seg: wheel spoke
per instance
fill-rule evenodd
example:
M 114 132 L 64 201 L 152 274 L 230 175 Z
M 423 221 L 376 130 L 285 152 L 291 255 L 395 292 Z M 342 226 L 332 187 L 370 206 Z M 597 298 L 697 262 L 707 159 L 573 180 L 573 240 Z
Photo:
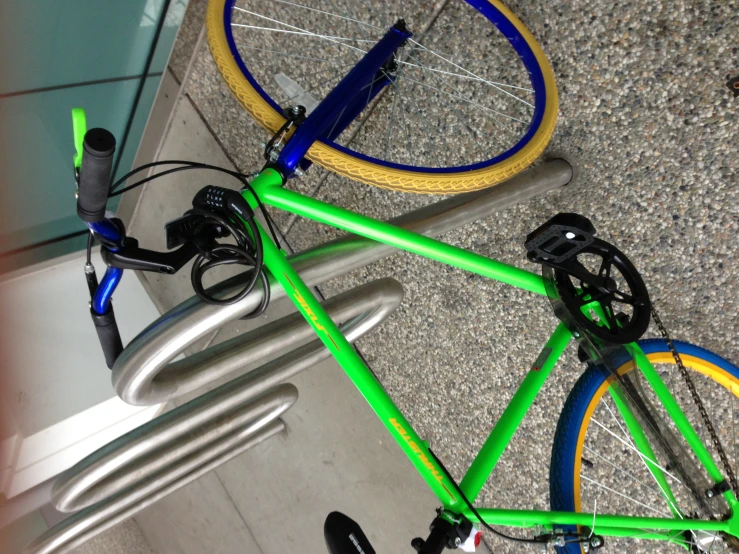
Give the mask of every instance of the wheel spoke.
M 354 99 L 365 89 L 369 89 L 367 93 L 367 97 L 368 101 L 370 96 L 372 93 L 372 87 L 384 78 L 383 76 L 375 77 L 375 78 L 372 82 L 365 85 L 354 95 Z M 336 128 L 336 126 L 344 115 L 344 113 L 349 106 L 344 106 L 344 108 L 334 122 L 327 136 L 333 135 Z
M 390 85 L 395 90 L 395 94 L 393 104 L 398 97 L 401 101 L 401 105 L 406 102 L 405 96 L 402 93 L 400 87 L 400 81 L 403 76 L 403 69 L 400 68 L 396 77 L 396 79 L 390 79 Z M 403 126 L 408 136 L 409 145 L 408 150 L 409 155 L 411 158 L 411 164 L 414 164 L 413 151 L 410 145 L 412 137 L 405 115 L 405 110 L 401 108 L 401 116 L 403 120 Z M 383 70 L 383 75 L 390 77 Z
M 403 126 L 406 132 L 408 139 L 408 152 L 410 159 L 411 165 L 415 165 L 415 160 L 413 148 L 411 147 L 412 139 L 411 129 L 407 122 L 405 114 L 405 110 L 401 110 L 401 116 L 403 120 Z M 396 87 L 397 94 L 401 100 L 401 105 L 405 104 L 405 98 L 400 89 L 399 83 Z
M 447 79 L 436 73 L 429 71 L 429 74 L 446 86 L 458 93 L 460 98 L 462 98 L 466 101 L 470 102 L 477 107 L 493 112 L 504 117 L 518 121 L 525 124 L 525 122 L 497 111 L 486 108 L 463 97 L 461 92 L 458 87 L 449 82 Z M 418 63 L 422 68 L 427 69 L 425 65 L 423 64 L 416 58 L 411 55 L 410 58 Z M 512 132 L 510 129 L 495 119 L 492 120 L 510 132 Z M 441 91 L 451 96 L 451 94 L 445 91 Z
M 347 108 L 347 106 L 345 106 L 340 113 L 336 118 L 333 124 L 329 133 L 328 134 L 329 136 L 332 135 L 336 127 L 336 126 L 343 116 Z
M 598 458 L 599 458 L 619 472 L 628 476 L 637 483 L 651 491 L 661 500 L 666 501 L 668 505 L 672 507 L 682 520 L 683 518 L 679 507 L 674 504 L 667 493 L 663 488 L 660 482 L 655 480 L 655 482 L 659 488 L 659 489 L 653 487 L 636 478 L 632 473 L 626 470 L 592 449 L 584 445 L 584 447 L 589 453 Z
M 415 112 L 414 116 L 420 125 L 428 127 L 428 123 L 425 119 L 422 111 L 416 100 L 413 96 L 407 97 L 403 96 L 403 100 L 409 103 L 412 103 L 415 108 Z M 453 112 L 464 129 L 468 131 L 475 140 L 479 139 L 468 126 L 464 124 L 464 123 L 457 114 L 457 110 L 453 107 Z M 451 152 L 451 147 L 445 133 L 437 134 L 443 141 L 446 148 Z M 437 153 L 439 149 L 439 145 L 435 143 L 434 148 Z M 400 80 L 399 78 L 392 84 L 395 85 Z
M 346 16 L 344 16 L 329 12 L 315 8 L 292 2 L 285 0 L 271 0 L 271 1 L 305 9 L 314 12 L 345 20 L 360 25 L 375 29 L 383 30 L 381 27 L 356 19 Z
M 382 75 L 377 77 L 370 83 L 364 86 L 355 94 L 353 98 L 355 98 L 366 89 L 368 89 L 368 95 L 367 93 L 368 103 L 372 91 L 372 87 L 378 82 L 385 78 Z M 336 126 L 343 116 L 348 106 L 345 106 L 342 110 L 339 115 L 335 120 L 332 127 L 327 136 L 331 136 L 335 130 Z
M 671 514 L 661 511 L 647 505 L 642 502 L 614 489 L 607 486 L 586 476 L 581 473 L 580 475 L 582 479 L 592 484 L 597 487 L 607 491 L 613 493 L 634 503 L 652 512 L 660 515 L 664 517 L 671 517 Z
M 644 462 L 652 465 L 660 470 L 666 475 L 670 477 L 680 484 L 683 484 L 679 479 L 655 461 L 643 454 L 633 446 L 619 437 L 605 426 L 594 418 L 591 418 L 591 421 L 596 424 L 614 437 L 618 441 L 641 457 Z
M 683 538 L 684 531 L 678 531 L 674 533 L 666 536 L 666 540 L 682 546 L 696 546 L 700 547 L 699 543 Z M 643 529 L 638 529 L 643 532 L 641 535 L 637 535 L 628 537 L 632 539 L 637 539 L 646 537 L 654 532 L 653 530 Z M 682 539 L 678 541 L 674 540 L 679 537 Z M 694 533 L 691 529 L 690 533 L 694 535 Z M 710 535 L 714 537 L 717 537 L 717 535 Z M 714 542 L 712 545 L 716 543 Z
M 346 58 L 342 56 L 331 58 L 321 58 L 310 56 L 288 53 L 284 51 L 279 51 L 270 49 L 248 46 L 240 46 L 239 49 L 261 51 L 271 53 L 281 56 L 302 59 L 307 59 L 324 62 L 336 60 L 341 60 L 346 62 Z M 334 67 L 319 71 L 319 72 L 334 71 Z M 351 67 L 355 64 L 352 62 L 351 64 L 347 64 L 347 67 Z
M 375 40 L 363 39 L 347 37 L 343 37 L 326 35 L 305 31 L 302 32 L 298 31 L 251 25 L 246 24 L 232 23 L 231 26 L 280 33 L 292 34 L 306 36 L 328 40 L 331 42 L 344 41 L 375 43 Z
M 468 122 L 464 121 L 463 117 L 455 106 L 451 105 L 449 107 L 456 120 L 459 122 L 460 127 L 467 131 L 475 140 L 481 140 L 481 138 L 474 128 L 470 126 Z M 411 99 L 416 107 L 420 119 L 423 119 L 421 110 L 415 98 L 411 97 Z M 444 141 L 446 146 L 450 147 L 446 135 L 440 135 Z M 503 143 L 498 136 L 494 134 L 494 138 L 499 142 Z M 438 152 L 438 145 L 437 150 Z
M 234 6 L 234 9 L 277 24 L 283 25 L 295 31 L 301 31 L 297 34 L 304 34 L 318 37 L 328 41 L 354 50 L 363 54 L 368 53 L 366 51 L 348 44 L 339 40 L 335 40 L 324 35 L 320 35 L 290 24 L 247 10 Z M 240 25 L 232 23 L 232 26 L 238 26 Z
M 388 19 L 386 9 L 386 2 L 381 2 L 382 11 L 381 24 L 383 25 L 387 25 L 388 21 Z M 365 2 L 365 6 L 366 5 L 377 15 L 378 15 L 376 11 L 372 6 L 371 3 L 369 3 Z
M 391 110 L 389 111 L 387 125 L 386 137 L 385 146 L 384 159 L 387 159 L 387 157 L 390 145 L 390 140 L 391 132 L 393 128 L 392 121 L 393 121 L 399 95 L 395 94 L 393 98 Z
M 462 67 L 446 58 L 411 39 L 411 42 L 415 44 L 420 48 L 443 60 L 448 63 L 471 76 L 481 80 L 496 89 L 520 102 L 534 108 L 534 105 L 526 101 L 503 89 L 492 82 L 482 78 L 463 67 Z
M 505 118 L 510 119 L 525 124 L 525 122 L 519 119 L 486 107 L 464 97 L 452 94 L 436 87 L 426 84 L 406 76 L 407 80 L 419 85 L 442 93 L 454 98 L 461 100 L 481 109 Z
M 366 38 L 368 38 L 367 29 L 361 25 L 357 25 L 358 29 L 363 35 Z M 358 23 L 358 20 L 355 18 L 348 18 L 348 14 L 345 10 L 344 13 L 345 19 L 349 19 L 352 20 Z M 334 8 L 338 10 L 338 6 L 336 4 L 335 0 L 331 0 L 331 4 L 335 7 Z M 377 43 L 377 40 L 373 41 Z
M 584 448 L 588 453 L 600 459 L 620 473 L 629 477 L 638 484 L 652 491 L 661 499 L 664 493 L 661 491 L 640 480 L 630 472 L 619 466 L 612 461 L 585 445 Z
M 397 62 L 405 66 L 451 76 L 462 79 L 476 81 L 488 84 L 493 84 L 502 87 L 507 87 L 534 93 L 534 91 L 530 89 L 493 81 L 489 81 L 473 75 L 463 75 L 458 73 L 446 71 L 436 68 L 428 66 L 420 65 L 404 61 Z M 533 107 L 530 103 L 529 105 Z
M 708 554 L 712 554 L 710 553 L 713 552 L 713 549 L 717 541 L 715 539 L 711 544 L 711 545 L 709 549 Z
M 618 427 L 623 435 L 623 439 L 627 441 L 633 447 L 635 447 L 633 440 L 632 440 L 624 427 L 623 427 L 613 411 L 610 407 L 607 401 L 606 401 L 601 397 L 600 401 L 605 407 L 614 422 Z

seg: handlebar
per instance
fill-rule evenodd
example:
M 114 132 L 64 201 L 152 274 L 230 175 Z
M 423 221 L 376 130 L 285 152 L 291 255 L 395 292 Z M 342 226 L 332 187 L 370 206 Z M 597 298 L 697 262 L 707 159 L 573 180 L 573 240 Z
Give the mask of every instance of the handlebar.
M 109 191 L 116 140 L 110 132 L 101 128 L 95 128 L 85 133 L 82 148 L 82 157 L 79 169 L 79 179 L 77 201 L 77 214 L 92 231 L 106 240 L 114 243 L 122 239 L 120 230 L 116 225 L 105 217 L 105 212 Z M 87 275 L 92 299 L 90 312 L 107 365 L 110 369 L 123 349 L 122 343 L 111 301 L 111 297 L 122 276 L 123 269 L 109 267 L 100 283 Z M 91 266 L 85 270 L 87 274 L 95 269 Z
M 83 146 L 83 154 L 80 171 L 77 205 L 78 216 L 87 223 L 97 223 L 104 220 L 105 209 L 107 201 L 111 176 L 113 159 L 116 145 L 116 140 L 110 132 L 101 128 L 94 128 L 85 134 Z
M 202 299 L 212 303 L 224 303 L 237 301 L 250 291 L 260 278 L 267 287 L 269 283 L 262 269 L 261 245 L 258 231 L 253 220 L 254 212 L 241 194 L 233 190 L 211 186 L 200 191 L 193 200 L 193 208 L 182 217 L 165 225 L 168 252 L 159 252 L 140 248 L 135 238 L 127 237 L 121 220 L 106 217 L 106 206 L 109 195 L 116 139 L 109 131 L 98 127 L 84 133 L 86 121 L 83 109 L 74 109 L 73 114 L 73 127 L 76 147 L 75 166 L 78 186 L 77 201 L 77 214 L 101 243 L 103 259 L 108 267 L 104 276 L 98 284 L 94 268 L 89 260 L 85 268 L 86 279 L 91 296 L 90 312 L 108 367 L 112 368 L 123 347 L 114 314 L 111 299 L 125 269 L 174 274 L 194 257 L 199 265 L 199 273 L 193 272 L 193 286 Z M 256 267 L 252 278 L 240 295 L 227 299 L 215 299 L 208 297 L 202 285 L 202 274 L 215 266 L 233 263 Z M 254 244 L 249 242 L 249 230 L 239 234 L 230 224 L 230 220 L 250 225 Z M 216 239 L 229 236 L 236 237 L 237 245 L 220 245 Z

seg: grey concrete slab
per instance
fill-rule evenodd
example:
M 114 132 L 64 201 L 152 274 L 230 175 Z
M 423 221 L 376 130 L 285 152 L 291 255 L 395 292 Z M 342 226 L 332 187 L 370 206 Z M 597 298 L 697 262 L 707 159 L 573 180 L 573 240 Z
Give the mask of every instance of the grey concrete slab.
M 129 520 L 106 531 L 75 550 L 75 554 L 154 554 L 155 551 L 152 549 L 134 520 Z
M 299 389 L 299 398 L 296 404 L 284 417 L 286 431 L 222 466 L 215 471 L 265 554 L 287 552 L 299 547 L 306 552 L 322 552 L 325 548 L 322 529 L 325 517 L 333 510 L 344 511 L 360 523 L 378 552 L 401 552 L 408 546 L 411 538 L 424 533 L 438 502 L 359 393 L 335 362 L 331 360 L 316 365 L 290 380 Z M 222 342 L 259 325 L 252 321 L 237 321 L 222 329 L 215 338 L 214 344 Z M 296 310 L 287 302 L 280 302 L 270 306 L 266 315 L 271 321 Z
M 403 552 L 409 549 L 410 539 L 425 533 L 438 502 L 361 396 L 334 361 L 328 361 L 317 365 L 291 380 L 301 393 L 298 402 L 284 417 L 288 431 L 220 467 L 216 471 L 266 554 L 276 554 L 296 550 L 319 553 L 324 551 L 323 522 L 330 511 L 342 511 L 360 523 L 377 552 Z
M 262 554 L 262 550 L 250 531 L 248 526 L 234 506 L 232 501 L 230 492 L 226 490 L 216 474 L 211 472 L 170 495 L 138 514 L 135 519 L 153 551 L 159 554 L 201 554 L 205 552 L 216 554 Z
M 76 554 L 154 554 L 135 521 L 129 520 L 102 533 L 81 546 L 73 550 Z M 35 510 L 8 525 L 0 529 L 0 548 L 4 554 L 20 554 L 27 545 L 57 522 L 46 518 L 42 510 Z
M 40 510 L 34 510 L 9 524 L 0 528 L 0 547 L 3 552 L 10 554 L 20 553 L 27 544 L 47 530 L 49 527 Z

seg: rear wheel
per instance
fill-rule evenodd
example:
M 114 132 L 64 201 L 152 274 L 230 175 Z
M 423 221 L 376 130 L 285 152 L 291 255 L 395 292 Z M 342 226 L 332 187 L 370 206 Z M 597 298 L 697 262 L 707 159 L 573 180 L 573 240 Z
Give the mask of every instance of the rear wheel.
M 581 377 L 569 395 L 556 430 L 550 469 L 550 500 L 552 510 L 595 513 L 595 526 L 597 534 L 597 513 L 612 513 L 650 517 L 675 517 L 673 507 L 686 515 L 698 513 L 693 498 L 666 464 L 658 459 L 674 494 L 674 501 L 668 499 L 662 487 L 654 478 L 636 449 L 623 419 L 608 394 L 612 378 L 597 368 L 591 366 Z M 686 367 L 694 371 L 693 378 L 735 471 L 737 466 L 736 420 L 739 416 L 739 368 L 707 350 L 679 341 L 673 341 Z M 711 444 L 698 412 L 683 382 L 667 345 L 663 340 L 645 340 L 638 343 L 668 386 L 706 445 Z M 697 532 L 688 535 L 673 537 L 674 544 L 653 540 L 607 539 L 603 552 L 679 552 L 692 547 L 698 552 L 736 552 L 724 538 Z M 620 373 L 630 372 L 634 364 L 626 356 L 614 365 Z M 559 554 L 581 554 L 580 544 L 572 543 L 558 549 Z
M 499 0 L 459 2 L 348 0 L 210 0 L 207 15 L 208 38 L 213 57 L 228 86 L 243 106 L 267 131 L 274 133 L 284 124 L 283 109 L 299 102 L 309 108 L 322 99 L 398 18 L 404 18 L 415 35 L 396 55 L 396 69 L 391 69 L 393 82 L 365 106 L 362 114 L 335 140 L 314 143 L 307 156 L 310 160 L 349 178 L 382 187 L 413 192 L 438 193 L 462 192 L 491 186 L 522 171 L 542 153 L 553 133 L 558 107 L 552 68 L 530 32 Z

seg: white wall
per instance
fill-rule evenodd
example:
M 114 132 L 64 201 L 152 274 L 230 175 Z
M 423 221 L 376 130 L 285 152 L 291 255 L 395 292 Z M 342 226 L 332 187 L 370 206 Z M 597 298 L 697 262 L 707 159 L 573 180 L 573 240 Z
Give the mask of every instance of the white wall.
M 51 478 L 113 439 L 155 417 L 160 406 L 142 408 L 127 405 L 115 395 L 111 382 L 111 373 L 106 365 L 89 312 L 89 296 L 84 275 L 84 254 L 75 254 L 4 276 L 0 283 L 0 293 L 11 324 L 2 330 L 12 347 L 11 352 L 0 353 L 3 374 L 7 376 L 0 394 L 0 419 L 6 422 L 0 430 L 0 493 L 10 499 Z M 124 345 L 160 315 L 134 273 L 126 271 L 114 297 L 113 304 Z M 101 278 L 105 265 L 97 252 L 92 259 Z

